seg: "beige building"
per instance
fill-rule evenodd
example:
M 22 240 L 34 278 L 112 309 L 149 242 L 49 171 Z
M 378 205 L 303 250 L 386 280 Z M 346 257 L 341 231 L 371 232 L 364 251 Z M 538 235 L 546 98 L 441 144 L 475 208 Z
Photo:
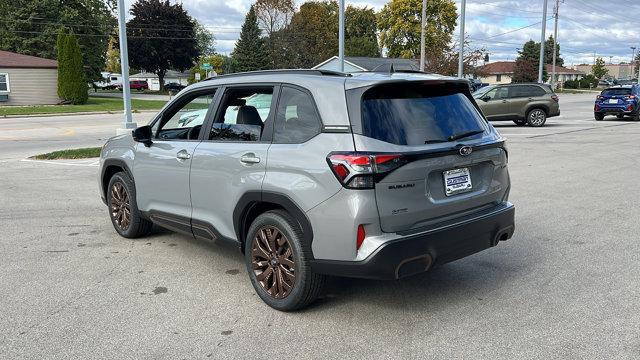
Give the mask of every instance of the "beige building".
M 57 95 L 57 61 L 53 60 L 30 56 L 4 51 L 0 51 L 0 106 L 7 105 L 27 105 L 56 104 L 60 101 Z
M 605 64 L 605 67 L 608 71 L 606 78 L 625 79 L 631 79 L 637 77 L 631 73 L 633 73 L 633 64 Z M 588 64 L 580 64 L 575 66 L 575 70 L 581 71 L 587 74 L 592 74 L 592 65 Z
M 497 62 L 490 63 L 480 67 L 480 71 L 486 75 L 480 78 L 483 83 L 494 84 L 502 84 L 511 83 L 512 81 L 515 65 L 515 61 L 499 61 Z M 562 84 L 566 81 L 571 80 L 577 80 L 582 78 L 585 74 L 584 72 L 559 66 L 556 66 L 556 80 L 558 84 Z M 546 64 L 545 69 L 549 77 L 549 81 L 552 73 L 553 67 L 552 65 Z

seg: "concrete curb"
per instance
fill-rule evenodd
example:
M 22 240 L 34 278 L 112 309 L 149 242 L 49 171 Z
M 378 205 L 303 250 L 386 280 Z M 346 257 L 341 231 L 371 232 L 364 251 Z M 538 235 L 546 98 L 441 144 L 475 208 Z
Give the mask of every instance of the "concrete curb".
M 108 114 L 115 114 L 122 113 L 119 111 L 96 111 L 94 112 L 79 112 L 57 113 L 33 114 L 9 115 L 0 116 L 0 119 L 5 118 L 19 118 L 30 117 L 28 118 L 35 117 L 53 117 L 62 116 L 85 115 Z M 160 109 L 156 110 L 139 110 L 133 113 L 157 113 Z

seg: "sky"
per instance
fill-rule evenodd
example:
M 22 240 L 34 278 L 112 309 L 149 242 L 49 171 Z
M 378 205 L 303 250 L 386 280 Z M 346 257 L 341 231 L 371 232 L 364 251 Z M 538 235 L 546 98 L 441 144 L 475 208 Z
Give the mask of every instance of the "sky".
M 565 66 L 582 63 L 594 63 L 594 54 L 601 57 L 608 63 L 629 62 L 632 56 L 632 45 L 639 48 L 635 51 L 640 51 L 640 34 L 637 17 L 640 12 L 640 0 L 616 0 L 614 4 L 596 0 L 560 0 L 559 15 L 558 40 L 561 46 L 561 55 L 565 61 Z M 489 55 L 490 61 L 507 60 L 514 60 L 523 43 L 531 39 L 540 42 L 543 0 L 467 0 L 465 33 L 471 41 L 471 46 L 475 48 L 485 48 Z M 246 13 L 254 0 L 170 0 L 172 3 L 180 1 L 190 14 L 213 32 L 216 38 L 216 48 L 219 53 L 231 53 L 238 36 Z M 345 0 L 347 5 L 366 6 L 379 10 L 390 0 Z M 553 14 L 555 0 L 549 0 L 546 27 L 546 37 L 553 34 L 554 27 Z M 297 7 L 305 0 L 295 0 Z M 459 29 L 455 30 L 455 38 L 459 37 Z M 460 10 L 460 0 L 456 0 L 456 5 Z M 126 0 L 130 5 L 134 0 Z M 633 18 L 627 15 L 634 14 Z

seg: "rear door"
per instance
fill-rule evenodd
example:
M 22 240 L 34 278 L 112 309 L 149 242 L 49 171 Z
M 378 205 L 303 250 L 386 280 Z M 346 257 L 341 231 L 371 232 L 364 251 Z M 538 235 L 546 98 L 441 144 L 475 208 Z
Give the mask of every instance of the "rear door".
M 526 108 L 529 103 L 535 100 L 534 97 L 535 96 L 533 86 L 525 85 L 513 85 L 509 87 L 509 113 L 515 117 L 524 117 Z
M 355 142 L 358 151 L 375 153 L 400 154 L 402 166 L 381 175 L 375 186 L 375 194 L 382 230 L 386 232 L 395 232 L 416 230 L 423 227 L 494 207 L 504 199 L 508 189 L 508 175 L 506 167 L 506 154 L 502 147 L 502 141 L 491 129 L 470 100 L 468 91 L 458 84 L 416 83 L 410 84 L 376 86 L 363 93 L 361 105 L 362 129 L 356 129 Z M 452 136 L 475 133 L 453 141 Z M 472 151 L 460 151 L 467 145 Z

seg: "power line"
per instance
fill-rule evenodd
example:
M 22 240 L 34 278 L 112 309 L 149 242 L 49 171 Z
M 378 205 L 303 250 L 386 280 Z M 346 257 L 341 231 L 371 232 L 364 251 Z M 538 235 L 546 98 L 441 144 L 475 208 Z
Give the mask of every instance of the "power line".
M 483 39 L 476 39 L 479 41 L 485 41 L 497 37 L 505 35 L 529 28 L 534 26 L 539 25 L 543 22 L 539 21 L 516 29 L 511 30 L 498 34 L 487 37 Z M 553 18 L 554 17 L 549 17 L 548 16 L 547 21 Z

